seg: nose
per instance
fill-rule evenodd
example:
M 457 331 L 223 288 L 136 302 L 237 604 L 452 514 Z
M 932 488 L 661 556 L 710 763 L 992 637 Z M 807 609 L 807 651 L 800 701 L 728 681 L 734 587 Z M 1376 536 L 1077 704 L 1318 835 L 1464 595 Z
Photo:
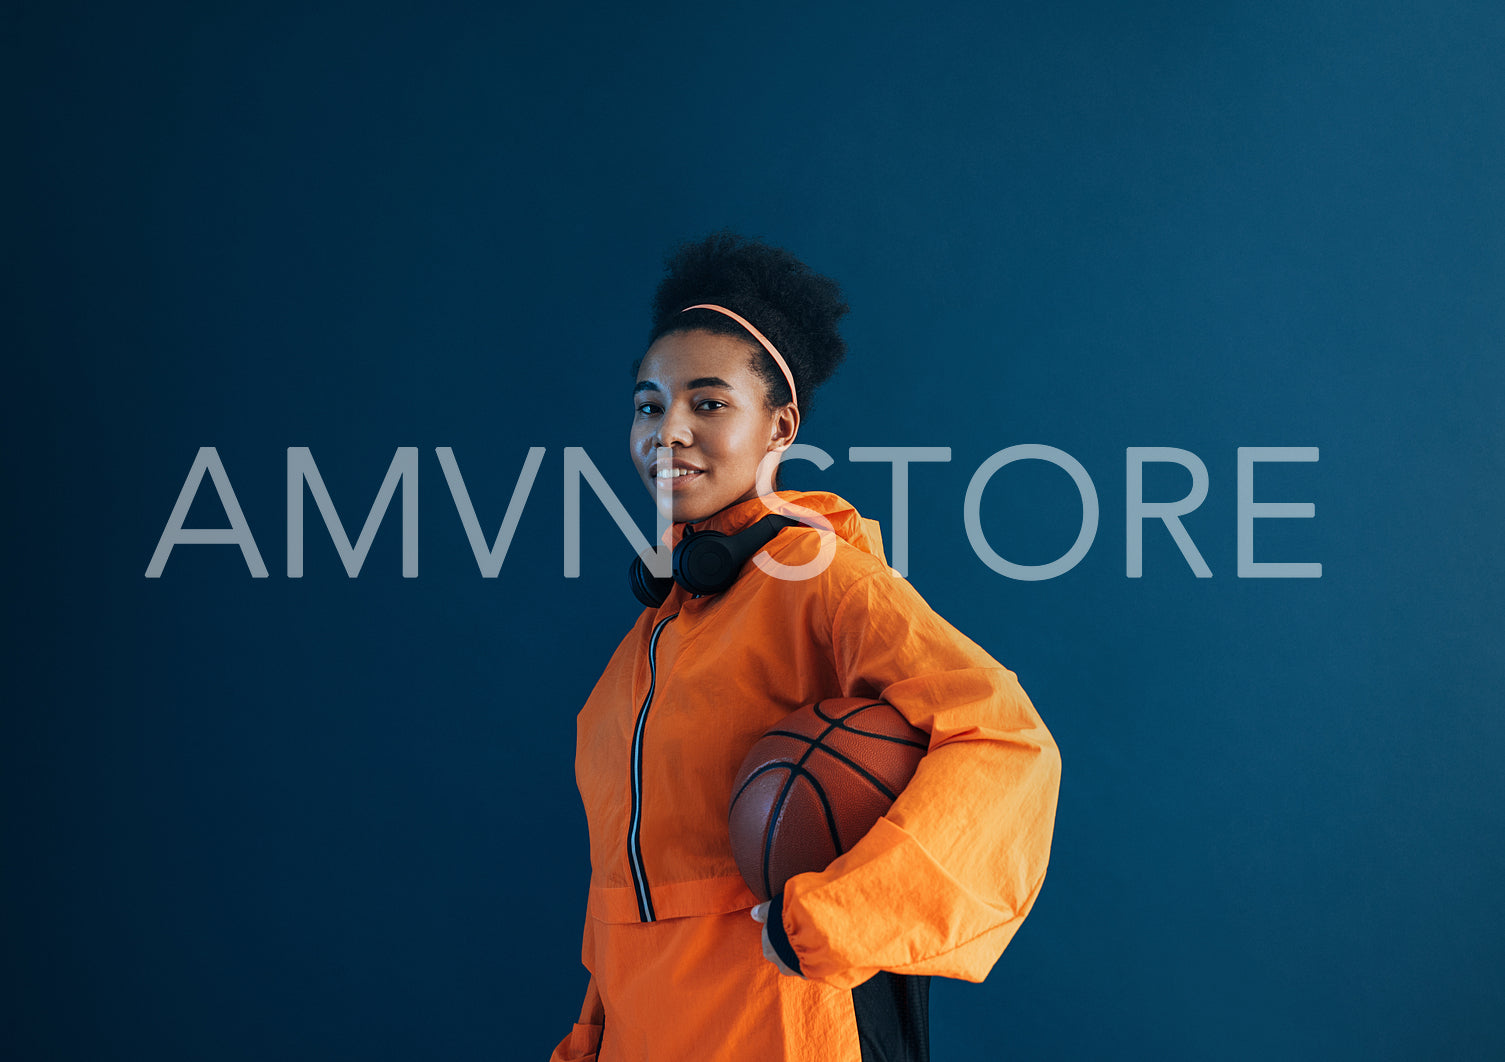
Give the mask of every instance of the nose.
M 655 446 L 689 445 L 692 440 L 687 411 L 683 410 L 678 403 L 671 403 L 660 420 L 653 442 Z

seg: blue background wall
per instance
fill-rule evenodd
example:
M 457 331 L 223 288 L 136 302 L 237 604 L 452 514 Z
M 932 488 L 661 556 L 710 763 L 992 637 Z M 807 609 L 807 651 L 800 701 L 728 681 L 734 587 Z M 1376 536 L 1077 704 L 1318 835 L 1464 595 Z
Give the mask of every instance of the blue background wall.
M 849 445 L 950 445 L 953 462 L 914 469 L 910 578 L 938 611 L 1018 673 L 1063 748 L 1064 776 L 1052 865 L 1038 906 L 984 985 L 935 985 L 934 1058 L 1485 1058 L 1505 1053 L 1502 524 L 1505 18 L 1494 3 L 1320 3 L 946 6 L 741 4 L 497 10 L 491 5 L 8 5 L 3 22 L 6 136 L 6 703 L 0 721 L 6 1057 L 30 1059 L 541 1059 L 568 1029 L 585 983 L 577 954 L 587 875 L 584 823 L 572 777 L 574 715 L 636 610 L 622 578 L 628 545 L 587 493 L 582 578 L 561 576 L 562 448 L 582 445 L 646 528 L 652 512 L 626 458 L 628 365 L 642 351 L 650 296 L 669 245 L 723 225 L 788 247 L 846 288 L 850 355 L 800 436 L 838 457 L 828 471 L 792 464 L 792 485 L 835 490 L 889 524 L 888 468 L 847 462 Z M 1016 442 L 1057 445 L 1087 466 L 1102 501 L 1102 525 L 1087 559 L 1060 579 L 1024 584 L 993 574 L 968 547 L 961 512 L 968 479 L 989 455 Z M 310 446 L 353 539 L 397 446 L 420 447 L 420 578 L 402 579 L 396 506 L 351 580 L 310 504 L 305 577 L 285 578 L 286 447 Z M 1124 450 L 1142 445 L 1181 446 L 1206 461 L 1212 490 L 1185 523 L 1214 574 L 1197 580 L 1161 526 L 1146 524 L 1144 577 L 1125 577 Z M 178 547 L 159 580 L 143 574 L 199 446 L 217 447 L 272 576 L 253 580 L 234 547 Z M 1077 533 L 1077 494 L 1060 470 L 1029 462 L 995 476 L 981 512 L 996 549 L 1027 564 L 1063 554 Z M 1256 559 L 1321 562 L 1320 580 L 1236 578 L 1236 448 L 1258 445 L 1320 446 L 1319 463 L 1259 466 L 1258 498 L 1316 503 L 1315 519 L 1259 522 Z M 481 579 L 433 453 L 453 446 L 488 537 L 496 533 L 528 446 L 548 451 L 501 576 Z M 1147 497 L 1180 498 L 1191 477 L 1168 465 L 1148 472 Z M 188 526 L 225 526 L 207 483 Z

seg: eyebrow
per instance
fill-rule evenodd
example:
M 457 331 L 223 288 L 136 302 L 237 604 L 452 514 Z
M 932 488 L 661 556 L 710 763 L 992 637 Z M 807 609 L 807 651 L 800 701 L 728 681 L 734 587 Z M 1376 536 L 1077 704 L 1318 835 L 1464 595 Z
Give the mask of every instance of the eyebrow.
M 731 390 L 736 390 L 730 383 L 719 377 L 709 376 L 711 377 L 702 377 L 691 380 L 685 385 L 685 389 L 693 389 L 703 387 L 719 387 Z M 651 380 L 645 380 L 637 383 L 633 391 L 634 395 L 646 391 L 662 391 L 657 383 Z

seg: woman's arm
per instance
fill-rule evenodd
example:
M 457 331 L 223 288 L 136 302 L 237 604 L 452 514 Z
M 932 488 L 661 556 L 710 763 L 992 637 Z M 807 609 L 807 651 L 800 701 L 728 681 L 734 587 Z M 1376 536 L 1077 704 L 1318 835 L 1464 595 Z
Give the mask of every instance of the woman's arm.
M 781 927 L 769 927 L 776 943 L 785 935 L 805 977 L 849 989 L 880 970 L 982 981 L 1033 905 L 1046 873 L 1061 771 L 1059 749 L 1014 675 L 934 612 L 907 581 L 880 570 L 852 582 L 830 615 L 831 652 L 844 696 L 880 696 L 930 735 L 930 748 L 907 787 L 871 832 L 822 872 L 796 875 L 782 894 Z

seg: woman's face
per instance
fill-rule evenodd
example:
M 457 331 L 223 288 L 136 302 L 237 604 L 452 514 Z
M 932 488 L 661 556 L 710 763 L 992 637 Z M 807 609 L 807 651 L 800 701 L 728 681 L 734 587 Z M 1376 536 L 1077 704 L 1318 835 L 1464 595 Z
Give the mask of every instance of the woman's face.
M 756 352 L 735 337 L 697 330 L 668 333 L 653 343 L 641 362 L 633 395 L 634 411 L 630 440 L 632 455 L 645 486 L 657 499 L 659 482 L 666 484 L 670 518 L 676 522 L 696 522 L 734 503 L 757 496 L 757 469 L 765 455 L 787 449 L 797 431 L 797 417 L 792 404 L 770 413 L 766 407 L 766 386 L 749 367 Z M 666 446 L 671 452 L 671 461 L 660 464 L 658 450 Z

